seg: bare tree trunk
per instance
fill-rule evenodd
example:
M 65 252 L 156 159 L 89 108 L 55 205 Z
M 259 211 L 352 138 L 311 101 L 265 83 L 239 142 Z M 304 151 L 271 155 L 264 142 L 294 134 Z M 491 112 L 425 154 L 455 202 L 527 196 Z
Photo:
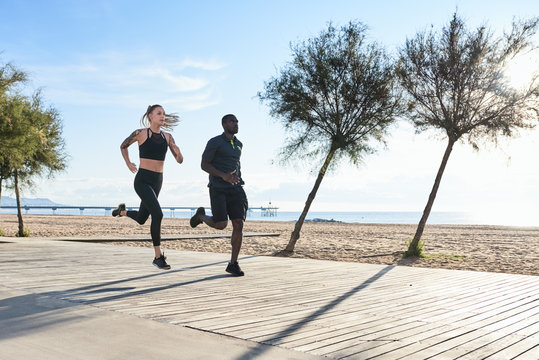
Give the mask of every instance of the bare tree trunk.
M 17 236 L 22 237 L 24 237 L 24 228 L 22 215 L 20 197 L 18 182 L 18 172 L 16 169 L 14 172 L 14 182 L 16 198 L 17 208 L 18 223 L 19 227 L 18 234 Z
M 336 150 L 332 149 L 326 157 L 325 161 L 320 170 L 318 176 L 316 180 L 313 188 L 309 195 L 304 207 L 303 211 L 295 225 L 294 231 L 291 233 L 291 237 L 288 244 L 285 249 L 285 251 L 290 252 L 294 252 L 295 245 L 300 236 L 300 232 L 305 219 L 312 203 L 314 199 L 331 161 L 335 154 Z
M 454 144 L 455 140 L 449 138 L 448 143 L 432 189 L 426 206 L 424 210 L 413 239 L 409 246 L 407 253 L 415 256 L 419 255 L 419 242 L 423 233 L 427 220 L 429 216 L 435 199 L 438 191 L 442 176 L 446 166 Z

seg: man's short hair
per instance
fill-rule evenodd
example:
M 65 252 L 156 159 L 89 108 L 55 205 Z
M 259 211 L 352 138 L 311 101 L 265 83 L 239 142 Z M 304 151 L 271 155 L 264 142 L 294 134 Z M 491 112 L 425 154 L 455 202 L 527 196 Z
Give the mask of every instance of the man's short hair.
M 236 119 L 235 115 L 231 114 L 226 114 L 228 115 L 223 116 L 222 120 L 222 124 L 223 124 L 227 121 L 234 119 Z

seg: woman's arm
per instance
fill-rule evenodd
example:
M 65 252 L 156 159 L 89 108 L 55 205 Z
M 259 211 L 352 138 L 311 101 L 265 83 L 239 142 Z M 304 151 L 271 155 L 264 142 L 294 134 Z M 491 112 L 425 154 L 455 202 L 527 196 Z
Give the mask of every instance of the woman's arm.
M 181 164 L 183 161 L 183 156 L 179 148 L 175 143 L 173 136 L 171 134 L 167 134 L 168 139 L 168 143 L 170 150 L 177 162 Z
M 127 166 L 131 172 L 136 173 L 137 169 L 136 164 L 132 163 L 129 158 L 129 156 L 128 147 L 136 141 L 138 137 L 141 132 L 141 130 L 135 130 L 132 134 L 127 137 L 122 143 L 120 147 L 121 151 L 121 153 L 125 161 Z

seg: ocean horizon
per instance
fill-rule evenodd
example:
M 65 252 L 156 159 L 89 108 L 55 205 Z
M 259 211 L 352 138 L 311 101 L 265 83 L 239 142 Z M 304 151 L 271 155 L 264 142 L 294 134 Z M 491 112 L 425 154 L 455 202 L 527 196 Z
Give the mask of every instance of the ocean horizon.
M 310 211 L 306 217 L 306 221 L 376 224 L 418 224 L 423 212 L 401 211 L 357 211 L 353 212 L 317 211 Z M 426 224 L 439 225 L 491 225 L 514 226 L 539 226 L 539 217 L 529 216 L 525 218 L 518 216 L 509 217 L 498 214 L 498 215 L 464 212 L 432 211 Z M 259 210 L 249 210 L 246 221 L 271 221 L 296 222 L 300 215 L 300 211 L 277 211 L 271 216 Z M 53 212 L 51 209 L 33 209 L 27 210 L 23 209 L 23 214 L 47 215 L 53 213 L 57 215 L 110 216 L 110 210 L 98 209 L 86 209 L 82 211 L 75 209 L 58 209 Z M 173 210 L 163 209 L 164 218 L 190 218 L 194 212 L 190 210 Z M 0 209 L 0 214 L 15 214 L 17 209 Z M 212 213 L 207 209 L 208 214 Z

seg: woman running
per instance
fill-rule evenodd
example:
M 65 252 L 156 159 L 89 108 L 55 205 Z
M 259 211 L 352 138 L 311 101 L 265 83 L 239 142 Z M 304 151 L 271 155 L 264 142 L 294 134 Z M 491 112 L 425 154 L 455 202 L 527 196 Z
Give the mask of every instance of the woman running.
M 158 197 L 162 184 L 165 155 L 168 147 L 177 162 L 181 164 L 183 161 L 183 157 L 171 134 L 162 131 L 162 129 L 171 130 L 179 121 L 178 115 L 166 114 L 162 106 L 156 104 L 148 107 L 146 113 L 142 116 L 141 123 L 145 128 L 136 130 L 124 140 L 120 147 L 122 155 L 130 171 L 136 174 L 134 181 L 134 187 L 137 194 L 142 200 L 138 211 L 126 211 L 126 204 L 119 204 L 117 208 L 112 211 L 112 216 L 118 217 L 123 216 L 128 216 L 140 224 L 144 224 L 151 214 L 151 233 L 155 254 L 153 265 L 161 269 L 169 270 L 171 266 L 166 263 L 166 258 L 160 249 L 161 231 L 161 223 L 163 216 Z M 136 141 L 139 146 L 140 163 L 138 171 L 136 165 L 130 161 L 128 147 Z

